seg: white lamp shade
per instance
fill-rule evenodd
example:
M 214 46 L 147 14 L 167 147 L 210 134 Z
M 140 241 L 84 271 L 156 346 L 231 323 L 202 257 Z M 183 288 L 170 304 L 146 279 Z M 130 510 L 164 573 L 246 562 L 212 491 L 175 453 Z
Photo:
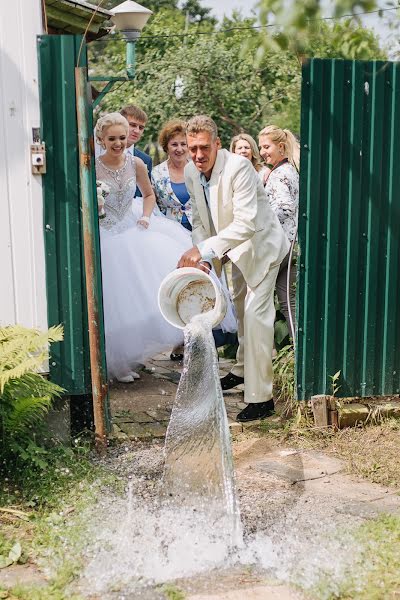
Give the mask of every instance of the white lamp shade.
M 153 14 L 152 11 L 131 0 L 126 0 L 126 1 L 112 9 L 113 16 L 112 20 L 116 27 L 119 31 L 142 30 L 150 16 Z

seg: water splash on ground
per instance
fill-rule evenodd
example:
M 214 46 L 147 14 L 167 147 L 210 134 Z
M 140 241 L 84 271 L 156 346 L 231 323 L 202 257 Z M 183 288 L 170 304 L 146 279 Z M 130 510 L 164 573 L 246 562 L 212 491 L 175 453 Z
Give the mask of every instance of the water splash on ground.
M 223 397 L 219 382 L 218 363 L 210 326 L 194 320 L 185 331 L 186 349 L 184 367 L 167 434 L 163 457 L 160 447 L 156 445 L 144 447 L 125 457 L 129 482 L 125 498 L 106 495 L 96 509 L 97 513 L 91 537 L 95 541 L 88 550 L 89 562 L 80 587 L 97 594 L 104 600 L 111 599 L 161 597 L 143 595 L 158 584 L 203 575 L 208 577 L 217 570 L 219 574 L 239 568 L 252 568 L 260 571 L 263 575 L 311 589 L 323 581 L 324 587 L 318 597 L 326 598 L 338 591 L 343 580 L 359 559 L 359 552 L 346 516 L 332 516 L 333 508 L 324 499 L 319 507 L 315 501 L 311 510 L 306 498 L 288 486 L 279 490 L 277 485 L 266 490 L 258 489 L 257 480 L 240 491 L 247 530 L 244 542 L 234 483 L 234 475 L 229 432 Z

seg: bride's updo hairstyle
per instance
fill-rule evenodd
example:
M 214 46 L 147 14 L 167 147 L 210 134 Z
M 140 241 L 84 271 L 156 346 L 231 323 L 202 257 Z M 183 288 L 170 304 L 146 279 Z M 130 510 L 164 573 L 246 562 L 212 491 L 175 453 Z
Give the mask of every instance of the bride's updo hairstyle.
M 96 140 L 100 145 L 103 142 L 104 132 L 108 127 L 115 125 L 120 125 L 124 127 L 128 137 L 129 131 L 129 124 L 126 118 L 118 112 L 113 112 L 105 115 L 99 118 L 96 124 L 95 130 Z
M 270 138 L 270 140 L 276 144 L 283 144 L 284 148 L 283 156 L 287 158 L 289 163 L 291 163 L 299 172 L 300 154 L 300 148 L 299 143 L 291 131 L 287 129 L 282 129 L 273 125 L 269 125 L 262 130 L 259 134 L 259 138 L 266 136 Z

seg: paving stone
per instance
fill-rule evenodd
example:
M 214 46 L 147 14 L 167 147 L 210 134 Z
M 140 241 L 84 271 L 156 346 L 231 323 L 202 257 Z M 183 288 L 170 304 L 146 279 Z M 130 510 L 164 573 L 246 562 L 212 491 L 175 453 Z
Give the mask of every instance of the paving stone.
M 132 414 L 126 415 L 114 415 L 112 418 L 112 420 L 114 424 L 119 425 L 123 423 L 130 423 L 134 422 L 134 418 L 133 412 Z
M 146 412 L 137 412 L 139 413 L 134 413 L 132 416 L 132 420 L 137 423 L 150 423 L 154 421 L 153 417 Z
M 178 384 L 180 380 L 181 376 L 181 373 L 172 371 L 170 371 L 166 376 L 168 380 L 174 383 Z
M 153 363 L 152 372 L 152 373 L 156 373 L 167 374 L 171 372 L 171 369 L 166 367 L 162 365 L 158 365 L 157 363 Z
M 258 427 L 264 421 L 258 420 L 252 420 L 254 421 L 244 422 L 242 424 L 244 429 L 247 429 L 253 427 Z
M 125 423 L 121 424 L 122 431 L 131 439 L 149 439 L 151 436 L 149 432 L 142 426 L 136 423 Z
M 145 411 L 151 418 L 152 416 L 152 420 L 160 421 L 169 420 L 171 413 L 171 411 L 160 408 L 151 408 Z
M 121 431 L 118 432 L 112 435 L 112 439 L 117 441 L 120 442 L 127 442 L 125 441 L 129 440 L 129 436 Z
M 166 432 L 168 428 L 164 425 L 159 423 L 150 423 L 145 425 L 145 428 L 148 433 L 152 435 L 152 437 L 165 437 Z
M 241 402 L 241 399 L 239 399 L 231 397 L 225 397 L 224 399 L 226 407 L 235 407 L 236 409 L 237 405 Z
M 158 354 L 154 356 L 150 362 L 157 361 L 165 361 L 172 362 L 169 357 L 169 353 L 161 353 L 163 354 Z
M 233 421 L 229 423 L 229 429 L 233 434 L 235 433 L 239 433 L 243 432 L 243 428 L 242 423 L 234 421 Z
M 233 420 L 236 420 L 236 417 L 239 411 L 235 409 L 229 409 L 231 410 L 227 410 L 228 419 L 229 418 Z

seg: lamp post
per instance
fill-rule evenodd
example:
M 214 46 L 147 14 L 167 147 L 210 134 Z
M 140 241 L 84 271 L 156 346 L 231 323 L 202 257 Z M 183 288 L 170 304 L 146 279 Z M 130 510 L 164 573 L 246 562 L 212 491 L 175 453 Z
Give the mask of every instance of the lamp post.
M 93 103 L 93 108 L 96 107 L 104 96 L 113 86 L 117 82 L 133 80 L 135 76 L 135 65 L 136 43 L 141 34 L 142 29 L 143 29 L 152 13 L 152 11 L 131 0 L 127 0 L 112 10 L 113 15 L 112 20 L 117 30 L 121 32 L 126 42 L 126 77 L 96 76 L 89 76 L 89 81 L 106 82 L 106 84 Z

